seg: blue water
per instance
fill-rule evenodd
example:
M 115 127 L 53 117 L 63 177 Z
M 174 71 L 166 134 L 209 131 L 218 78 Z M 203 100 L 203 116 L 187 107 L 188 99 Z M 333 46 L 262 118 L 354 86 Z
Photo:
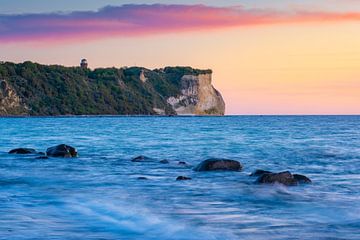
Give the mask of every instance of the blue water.
M 360 239 L 360 116 L 243 116 L 238 117 L 122 117 L 66 118 L 0 118 L 0 239 L 210 239 Z M 254 178 L 247 176 L 257 168 L 274 171 L 286 170 L 306 175 L 313 180 L 313 184 L 293 187 L 255 185 Z M 80 156 L 75 159 L 59 159 L 35 160 L 34 156 L 9 155 L 6 151 L 18 147 L 33 147 L 40 151 L 64 142 L 77 148 Z M 214 172 L 200 173 L 192 171 L 192 167 L 210 157 L 221 157 L 239 160 L 244 166 L 243 172 Z M 129 160 L 138 155 L 144 155 L 154 159 L 145 163 L 134 163 Z M 174 181 L 180 175 L 191 177 L 191 181 Z M 163 159 L 169 159 L 170 165 L 157 163 Z M 177 165 L 179 161 L 187 161 L 188 166 Z M 149 180 L 139 180 L 138 177 L 147 177 Z

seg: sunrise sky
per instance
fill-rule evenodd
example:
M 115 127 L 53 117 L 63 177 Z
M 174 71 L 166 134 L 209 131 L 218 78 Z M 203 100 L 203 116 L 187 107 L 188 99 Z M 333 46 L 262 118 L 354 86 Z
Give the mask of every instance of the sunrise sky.
M 60 1 L 38 0 L 0 0 L 0 60 L 19 62 L 29 60 L 46 64 L 62 64 L 68 66 L 78 65 L 81 58 L 87 58 L 91 68 L 101 67 L 142 66 L 152 69 L 167 66 L 190 66 L 198 68 L 213 69 L 213 84 L 222 94 L 227 104 L 227 114 L 360 114 L 360 0 L 277 1 L 261 0 L 237 1 L 171 1 L 65 0 Z

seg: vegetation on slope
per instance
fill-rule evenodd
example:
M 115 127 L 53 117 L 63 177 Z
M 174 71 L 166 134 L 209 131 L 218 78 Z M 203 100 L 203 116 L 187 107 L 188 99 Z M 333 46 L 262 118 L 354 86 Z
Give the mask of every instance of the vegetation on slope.
M 23 114 L 34 115 L 74 115 L 119 114 L 123 115 L 138 114 L 156 114 L 153 108 L 165 109 L 166 114 L 174 114 L 173 110 L 165 100 L 170 96 L 176 96 L 180 94 L 181 84 L 180 80 L 183 75 L 188 74 L 193 74 L 210 73 L 212 70 L 198 70 L 187 67 L 169 67 L 152 71 L 137 67 L 125 68 L 99 68 L 94 70 L 84 69 L 77 67 L 67 67 L 55 65 L 50 66 L 29 62 L 18 64 L 6 62 L 0 64 L 0 79 L 6 80 L 10 86 L 14 89 L 21 99 L 23 105 L 28 107 L 23 109 Z M 139 78 L 141 71 L 144 71 L 147 81 L 143 83 Z

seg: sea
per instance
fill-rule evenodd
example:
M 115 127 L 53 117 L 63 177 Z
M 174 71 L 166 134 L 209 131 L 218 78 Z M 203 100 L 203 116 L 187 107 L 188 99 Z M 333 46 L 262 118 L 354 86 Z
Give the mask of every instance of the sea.
M 113 116 L 85 117 L 48 117 L 0 118 L 0 239 L 92 239 L 207 240 L 220 239 L 360 239 L 360 116 L 236 116 L 214 117 L 119 117 Z M 305 175 L 312 180 L 312 184 L 295 186 L 271 185 L 258 185 L 255 177 L 249 176 L 256 168 L 275 172 L 286 171 Z M 60 144 L 65 144 L 78 148 L 79 158 L 60 158 L 36 159 L 36 155 L 12 155 L 7 152 L 13 148 L 28 147 L 43 152 L 48 148 Z M 240 161 L 244 168 L 239 172 L 218 171 L 214 172 L 196 172 L 192 169 L 202 161 L 210 158 L 225 158 Z M 131 159 L 140 155 L 148 157 L 147 161 L 133 163 Z M 175 181 L 179 175 L 191 178 L 187 181 Z M 166 159 L 170 163 L 164 164 L 159 162 Z

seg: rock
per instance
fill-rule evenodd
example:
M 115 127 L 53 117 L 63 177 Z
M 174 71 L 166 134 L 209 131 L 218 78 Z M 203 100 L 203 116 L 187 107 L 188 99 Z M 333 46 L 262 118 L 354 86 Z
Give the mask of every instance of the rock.
M 216 171 L 220 170 L 225 171 L 238 171 L 242 170 L 242 165 L 238 161 L 226 159 L 209 159 L 202 162 L 193 169 L 196 171 Z
M 148 180 L 148 178 L 144 177 L 139 177 L 136 179 L 141 180 Z
M 9 154 L 36 154 L 36 150 L 35 149 L 27 148 L 16 148 L 18 149 L 13 149 L 9 151 Z
M 191 180 L 192 178 L 184 176 L 178 176 L 176 180 L 177 181 Z
M 294 180 L 295 178 L 298 182 L 299 183 L 312 183 L 312 181 L 307 177 L 303 175 L 297 174 L 293 174 Z
M 284 172 L 276 173 L 266 173 L 262 175 L 257 179 L 257 183 L 266 184 L 273 184 L 277 183 L 287 185 L 287 186 L 292 185 L 297 185 L 297 180 L 295 180 L 292 174 L 288 171 Z
M 41 156 L 34 158 L 36 159 L 40 160 L 38 159 L 44 160 L 45 159 L 49 159 L 49 157 L 45 156 Z
M 141 162 L 150 160 L 150 158 L 142 155 L 141 155 L 139 156 L 138 156 L 132 159 L 131 161 L 134 162 Z
M 179 160 L 178 165 L 187 165 L 187 163 L 183 161 L 180 161 Z
M 266 173 L 262 175 L 258 178 L 256 182 L 262 184 L 273 184 L 277 183 L 289 186 L 297 185 L 303 183 L 311 183 L 311 180 L 305 176 L 297 174 L 292 175 L 289 171 L 285 171 L 287 172 L 273 173 Z
M 169 161 L 165 159 L 163 160 L 161 160 L 160 163 L 165 164 L 169 164 Z
M 259 169 L 250 174 L 250 176 L 255 176 L 253 177 L 257 176 L 256 177 L 263 175 L 263 174 L 272 173 L 272 172 L 264 170 L 261 170 Z
M 66 158 L 77 157 L 77 150 L 73 147 L 63 144 L 60 145 L 48 148 L 46 152 L 47 156 L 52 157 L 61 157 Z

